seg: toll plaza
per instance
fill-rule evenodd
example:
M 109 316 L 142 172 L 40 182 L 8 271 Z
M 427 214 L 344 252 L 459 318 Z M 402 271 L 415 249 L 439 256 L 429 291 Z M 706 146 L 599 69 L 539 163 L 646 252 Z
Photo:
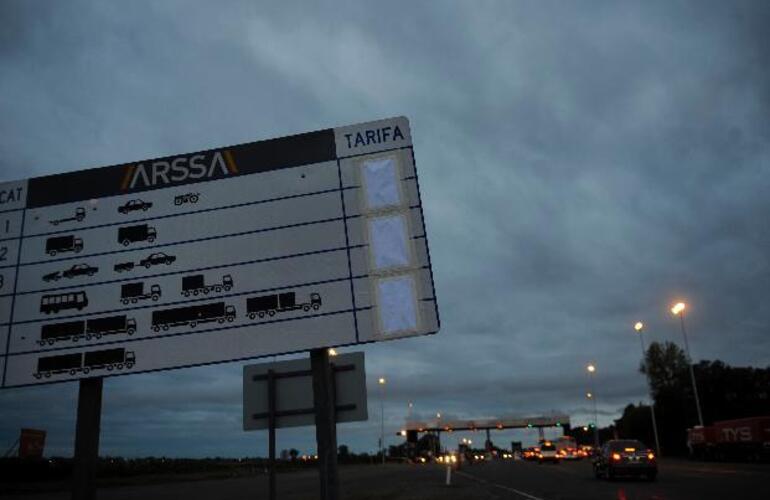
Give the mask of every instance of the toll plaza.
M 540 438 L 544 437 L 543 428 L 562 427 L 566 435 L 570 429 L 570 416 L 563 414 L 554 414 L 547 416 L 543 416 L 475 419 L 461 420 L 436 418 L 431 420 L 425 421 L 408 420 L 400 434 L 406 438 L 407 450 L 413 450 L 421 434 L 428 434 L 434 436 L 434 453 L 438 454 L 441 448 L 440 439 L 442 432 L 448 433 L 460 431 L 482 431 L 486 432 L 485 449 L 490 452 L 493 448 L 493 443 L 491 439 L 491 431 L 496 430 L 533 428 L 538 430 Z

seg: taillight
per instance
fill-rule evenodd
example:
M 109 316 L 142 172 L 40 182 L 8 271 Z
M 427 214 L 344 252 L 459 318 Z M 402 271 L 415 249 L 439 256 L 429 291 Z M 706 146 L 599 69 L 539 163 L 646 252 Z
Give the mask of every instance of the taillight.
M 654 453 L 650 452 L 647 455 L 647 459 L 650 460 L 654 460 L 655 458 L 655 457 Z
M 616 461 L 620 461 L 621 459 L 621 455 L 618 453 L 613 453 L 612 456 L 612 460 Z

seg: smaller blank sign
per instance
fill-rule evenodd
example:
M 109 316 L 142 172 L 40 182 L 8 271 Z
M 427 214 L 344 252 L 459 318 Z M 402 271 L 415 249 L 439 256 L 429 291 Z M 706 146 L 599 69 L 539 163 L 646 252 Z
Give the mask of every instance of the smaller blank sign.
M 315 425 L 315 420 L 311 368 L 310 358 L 270 363 L 264 363 L 244 366 L 243 391 L 243 414 L 244 430 L 259 430 L 268 428 L 268 381 L 266 376 L 271 369 L 277 377 L 275 381 L 276 392 L 275 401 L 277 415 L 276 428 Z M 330 357 L 330 361 L 334 372 L 337 413 L 336 422 L 366 421 L 368 417 L 364 357 L 363 351 Z M 288 411 L 291 415 L 280 415 Z M 286 376 L 299 373 L 295 376 Z

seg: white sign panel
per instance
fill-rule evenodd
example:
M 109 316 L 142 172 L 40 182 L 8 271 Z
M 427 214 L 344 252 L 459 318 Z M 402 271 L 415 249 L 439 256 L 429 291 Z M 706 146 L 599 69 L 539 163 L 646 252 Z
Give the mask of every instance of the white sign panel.
M 314 348 L 357 344 L 438 332 L 439 321 L 409 122 L 403 117 L 129 164 L 86 170 L 0 184 L 0 363 L 2 388 L 192 366 L 303 351 Z
M 267 429 L 269 412 L 268 371 L 273 371 L 275 378 L 275 396 L 276 428 L 315 425 L 314 395 L 312 384 L 311 362 L 309 358 L 244 366 L 243 393 L 244 430 L 252 430 Z M 334 380 L 333 384 L 335 396 L 336 422 L 366 421 L 368 417 L 367 409 L 366 380 L 363 351 L 338 355 L 329 358 Z

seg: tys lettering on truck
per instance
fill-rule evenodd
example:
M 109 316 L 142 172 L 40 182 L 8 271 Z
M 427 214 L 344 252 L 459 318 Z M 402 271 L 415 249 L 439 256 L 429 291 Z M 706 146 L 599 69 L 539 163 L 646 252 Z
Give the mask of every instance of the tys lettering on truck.
M 247 315 L 251 320 L 258 316 L 262 318 L 266 315 L 271 316 L 281 312 L 286 312 L 300 309 L 306 312 L 311 310 L 318 310 L 322 304 L 322 300 L 319 293 L 310 293 L 308 301 L 301 303 L 296 303 L 296 296 L 295 292 L 288 292 L 286 293 L 276 294 L 247 298 Z
M 152 316 L 152 327 L 153 331 L 167 330 L 171 327 L 184 325 L 188 325 L 192 328 L 202 323 L 213 322 L 223 323 L 226 321 L 231 322 L 235 319 L 236 313 L 234 306 L 225 304 L 224 302 L 217 302 L 208 304 L 189 306 L 163 310 L 153 311 Z

